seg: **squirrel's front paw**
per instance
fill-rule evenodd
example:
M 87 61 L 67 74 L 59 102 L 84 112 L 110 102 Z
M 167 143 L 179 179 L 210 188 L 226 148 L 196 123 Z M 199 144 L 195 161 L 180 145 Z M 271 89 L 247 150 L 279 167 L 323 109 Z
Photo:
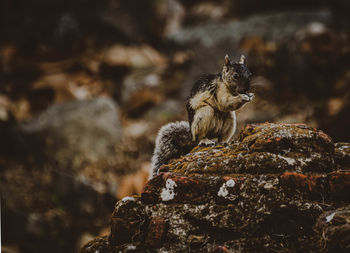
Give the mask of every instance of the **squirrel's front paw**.
M 249 102 L 253 100 L 254 98 L 254 94 L 252 93 L 248 93 L 244 94 L 240 94 L 240 96 L 242 100 L 242 101 Z
M 202 147 L 205 147 L 214 146 L 218 143 L 217 142 L 216 140 L 210 140 L 206 138 L 204 139 L 202 139 L 199 143 L 198 145 Z

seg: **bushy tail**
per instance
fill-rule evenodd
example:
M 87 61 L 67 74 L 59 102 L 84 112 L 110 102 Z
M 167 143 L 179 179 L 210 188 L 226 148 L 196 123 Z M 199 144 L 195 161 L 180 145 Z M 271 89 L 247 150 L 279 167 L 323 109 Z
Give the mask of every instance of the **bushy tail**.
M 150 178 L 154 177 L 159 173 L 159 169 L 162 165 L 167 163 L 171 159 L 180 157 L 180 156 L 188 153 L 191 149 L 195 147 L 197 143 L 195 143 L 192 139 L 190 131 L 189 123 L 185 121 L 182 121 L 165 124 L 159 131 L 155 143 L 155 147 L 152 159 L 152 172 Z

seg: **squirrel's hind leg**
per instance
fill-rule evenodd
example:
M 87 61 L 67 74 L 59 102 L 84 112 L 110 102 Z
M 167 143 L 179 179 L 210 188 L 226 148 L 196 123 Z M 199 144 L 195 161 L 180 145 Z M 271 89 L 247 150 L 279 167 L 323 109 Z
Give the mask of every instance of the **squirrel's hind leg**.
M 228 143 L 234 142 L 233 141 L 233 137 L 236 130 L 236 116 L 235 111 L 231 111 L 230 113 L 230 117 L 227 118 L 224 123 L 223 126 L 222 132 L 223 136 L 223 142 Z

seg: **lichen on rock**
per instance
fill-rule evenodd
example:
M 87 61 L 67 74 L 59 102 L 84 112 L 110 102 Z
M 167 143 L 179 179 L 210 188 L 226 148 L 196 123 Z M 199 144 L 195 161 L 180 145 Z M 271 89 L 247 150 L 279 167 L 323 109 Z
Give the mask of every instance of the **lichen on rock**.
M 347 166 L 349 151 L 344 143 L 334 145 L 330 137 L 321 131 L 301 124 L 264 124 L 247 125 L 241 132 L 238 141 L 232 144 L 219 144 L 213 147 L 196 147 L 189 154 L 171 161 L 160 168 L 160 174 L 150 180 L 145 187 L 141 196 L 122 200 L 117 203 L 111 219 L 111 232 L 108 239 L 96 239 L 94 243 L 87 244 L 81 252 L 87 253 L 97 249 L 97 244 L 105 243 L 105 248 L 99 252 L 127 252 L 131 250 L 142 252 L 148 251 L 169 252 L 189 251 L 196 252 L 346 252 L 350 247 L 348 219 L 350 196 L 350 172 Z M 344 237 L 338 239 L 338 234 Z
M 321 131 L 306 126 L 301 124 L 259 124 L 257 125 L 247 125 L 241 132 L 237 143 L 224 146 L 218 145 L 212 148 L 195 148 L 192 152 L 180 159 L 175 160 L 162 168 L 161 171 L 170 171 L 177 172 L 188 175 L 199 173 L 219 174 L 242 173 L 254 174 L 267 173 L 281 173 L 287 170 L 299 172 L 331 172 L 334 168 L 334 145 L 330 137 Z

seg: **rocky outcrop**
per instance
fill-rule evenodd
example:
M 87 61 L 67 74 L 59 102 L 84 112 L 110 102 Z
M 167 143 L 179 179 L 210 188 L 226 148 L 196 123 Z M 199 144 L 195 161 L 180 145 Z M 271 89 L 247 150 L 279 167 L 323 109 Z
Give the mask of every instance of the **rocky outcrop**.
M 350 248 L 349 231 L 350 175 L 348 158 L 349 154 L 346 143 L 334 144 L 329 136 L 321 131 L 302 124 L 265 124 L 247 125 L 241 132 L 238 141 L 233 144 L 219 144 L 213 147 L 197 147 L 188 154 L 161 167 L 161 173 L 149 181 L 140 196 L 126 197 L 117 203 L 111 218 L 111 230 L 109 236 L 95 239 L 82 248 L 81 253 L 100 252 L 144 252 L 149 251 L 170 252 L 346 252 Z

